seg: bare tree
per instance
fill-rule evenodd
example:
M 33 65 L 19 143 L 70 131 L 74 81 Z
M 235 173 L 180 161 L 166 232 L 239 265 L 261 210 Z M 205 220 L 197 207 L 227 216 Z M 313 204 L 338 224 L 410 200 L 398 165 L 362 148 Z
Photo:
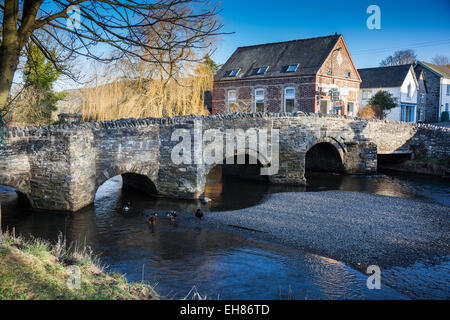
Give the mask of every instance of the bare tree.
M 417 56 L 414 50 L 408 49 L 407 50 L 403 50 L 397 51 L 392 55 L 381 61 L 380 66 L 392 66 L 408 64 L 412 64 L 416 63 L 417 59 Z
M 450 60 L 448 56 L 440 55 L 436 55 L 432 60 L 433 64 L 441 66 L 449 65 L 450 64 Z
M 171 59 L 189 59 L 191 55 L 185 55 L 186 50 L 207 49 L 211 46 L 210 38 L 219 34 L 222 26 L 217 17 L 218 12 L 217 5 L 209 0 L 143 0 L 139 1 L 127 0 L 55 0 L 51 1 L 37 0 L 2 0 L 0 4 L 0 20 L 2 20 L 2 30 L 0 48 L 0 117 L 9 112 L 10 93 L 15 72 L 18 68 L 20 56 L 29 40 L 35 44 L 60 73 L 73 77 L 70 71 L 65 68 L 66 62 L 81 56 L 103 62 L 110 62 L 129 57 L 158 64 L 163 68 L 172 65 Z M 49 36 L 59 49 L 57 54 L 49 50 L 41 35 Z M 150 32 L 157 41 L 148 41 Z

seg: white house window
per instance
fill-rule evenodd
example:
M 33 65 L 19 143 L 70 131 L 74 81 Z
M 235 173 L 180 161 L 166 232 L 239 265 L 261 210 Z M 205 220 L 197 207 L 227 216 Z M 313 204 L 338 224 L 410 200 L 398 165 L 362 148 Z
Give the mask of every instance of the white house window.
M 256 73 L 257 75 L 261 75 L 265 74 L 269 67 L 267 66 L 263 66 L 265 67 L 261 67 L 257 69 Z
M 348 106 L 347 114 L 351 116 L 354 116 L 354 102 L 349 102 L 347 108 Z
M 236 90 L 229 90 L 228 93 L 228 100 L 227 98 L 228 106 L 228 112 L 231 113 L 236 113 L 237 109 L 237 103 Z
M 228 76 L 229 77 L 236 77 L 239 73 L 240 69 L 232 69 L 234 70 L 229 71 Z
M 447 85 L 447 90 L 446 95 L 449 96 L 450 96 L 450 84 Z
M 346 72 L 346 77 L 349 78 L 351 74 L 349 73 L 351 72 Z
M 295 88 L 291 87 L 287 87 L 289 88 L 285 88 L 284 97 L 284 111 L 288 113 L 291 113 L 295 111 Z
M 366 100 L 370 99 L 371 93 L 372 93 L 371 90 L 362 90 L 362 99 Z
M 408 86 L 408 93 L 407 93 L 409 98 L 411 98 L 413 94 L 412 90 L 412 86 L 410 83 Z
M 263 89 L 256 89 L 255 92 L 255 112 L 264 112 L 265 110 L 264 99 L 265 101 L 265 90 Z
M 446 103 L 445 106 L 445 112 L 446 112 L 450 111 L 449 107 L 449 103 Z
M 298 64 L 294 64 L 296 65 L 290 65 L 287 67 L 286 72 L 293 72 L 297 71 L 298 67 Z

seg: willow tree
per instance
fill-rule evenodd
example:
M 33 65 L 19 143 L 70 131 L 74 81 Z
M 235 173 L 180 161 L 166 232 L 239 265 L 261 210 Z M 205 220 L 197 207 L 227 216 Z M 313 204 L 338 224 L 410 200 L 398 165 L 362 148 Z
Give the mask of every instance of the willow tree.
M 171 65 L 172 52 L 181 52 L 194 49 L 207 49 L 211 46 L 210 38 L 219 34 L 222 26 L 217 18 L 218 10 L 214 2 L 207 0 L 147 0 L 137 1 L 127 0 L 54 0 L 50 1 L 38 0 L 2 0 L 0 4 L 0 18 L 2 22 L 2 30 L 0 48 L 0 116 L 4 116 L 9 112 L 10 106 L 12 82 L 25 46 L 31 40 L 60 73 L 74 78 L 70 70 L 60 67 L 67 64 L 67 61 L 82 57 L 106 63 L 130 57 L 158 64 L 164 69 Z M 176 33 L 168 37 L 159 33 L 161 24 L 175 26 Z M 59 49 L 57 54 L 53 54 L 42 39 L 49 36 Z M 155 38 L 160 38 L 159 42 L 148 42 L 149 29 Z

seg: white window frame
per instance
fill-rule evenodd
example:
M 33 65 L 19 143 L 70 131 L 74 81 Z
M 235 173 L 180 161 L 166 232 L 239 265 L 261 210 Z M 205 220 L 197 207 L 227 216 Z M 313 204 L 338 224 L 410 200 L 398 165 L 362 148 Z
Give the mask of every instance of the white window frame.
M 372 90 L 368 89 L 362 89 L 362 100 L 368 100 L 372 97 L 370 97 L 372 93 Z
M 293 65 L 288 65 L 288 66 L 286 70 L 287 73 L 292 73 L 297 71 L 299 66 L 299 64 L 291 64 Z M 295 67 L 295 69 L 291 71 L 288 69 L 292 67 Z
M 261 66 L 263 67 L 259 67 L 256 72 L 257 75 L 263 75 L 269 70 L 269 66 Z M 265 69 L 263 73 L 261 70 L 263 69 Z
M 287 113 L 286 106 L 286 101 L 289 99 L 293 99 L 294 101 L 294 111 L 295 109 L 295 99 L 296 91 L 295 87 L 288 87 L 284 88 L 284 112 Z M 291 95 L 290 94 L 288 99 L 288 97 L 287 91 L 290 90 L 294 90 L 293 96 Z
M 240 68 L 238 69 L 233 69 L 229 71 L 228 77 L 237 77 L 241 69 Z M 234 75 L 231 74 L 235 71 L 236 71 L 236 74 Z
M 256 88 L 254 91 L 254 110 L 255 114 L 257 111 L 257 106 L 256 108 L 258 101 L 261 101 L 261 99 L 259 100 L 256 98 L 258 97 L 257 93 L 258 91 L 262 91 L 262 102 L 264 106 L 264 108 L 263 113 L 266 109 L 265 100 L 265 89 L 263 88 Z M 261 97 L 260 94 L 259 97 Z
M 231 89 L 227 91 L 227 112 L 230 113 L 231 113 L 230 108 L 230 103 L 233 102 L 237 105 L 237 90 L 235 89 Z M 234 98 L 230 98 L 230 93 L 233 92 L 234 92 Z

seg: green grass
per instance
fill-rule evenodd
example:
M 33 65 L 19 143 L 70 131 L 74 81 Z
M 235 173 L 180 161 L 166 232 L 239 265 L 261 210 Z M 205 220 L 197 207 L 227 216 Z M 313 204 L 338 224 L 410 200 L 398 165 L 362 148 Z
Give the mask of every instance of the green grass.
M 3 236 L 3 245 L 0 249 L 0 300 L 140 300 L 157 299 L 158 296 L 151 286 L 139 283 L 129 283 L 123 275 L 116 273 L 106 274 L 98 262 L 98 257 L 93 256 L 89 249 L 71 248 L 65 249 L 65 242 L 60 241 L 54 246 L 40 240 L 25 241 L 18 237 L 13 237 L 7 233 Z M 69 270 L 69 266 L 77 266 L 81 273 L 80 289 L 70 289 L 66 283 L 72 274 Z

